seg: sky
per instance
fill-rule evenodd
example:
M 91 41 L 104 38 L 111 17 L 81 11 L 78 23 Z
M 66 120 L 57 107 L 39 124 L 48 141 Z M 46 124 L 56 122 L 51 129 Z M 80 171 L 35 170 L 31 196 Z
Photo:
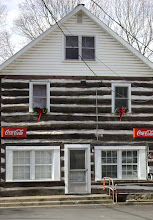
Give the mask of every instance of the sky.
M 1 0 L 1 3 L 6 5 L 7 6 L 8 14 L 8 22 L 10 25 L 11 27 L 12 25 L 12 21 L 16 16 L 17 18 L 17 10 L 18 6 L 17 6 L 20 1 L 21 3 L 21 0 Z
M 13 28 L 13 22 L 12 24 L 13 19 L 17 18 L 18 14 L 18 4 L 21 3 L 22 0 L 0 0 L 0 2 L 5 5 L 6 5 L 7 9 L 7 26 L 8 24 L 7 28 L 8 30 L 12 28 Z M 13 33 L 13 34 L 11 38 L 12 41 L 14 46 L 15 46 L 15 51 L 14 51 L 15 53 L 19 50 L 24 46 L 25 41 L 24 41 L 22 36 L 18 35 L 14 32 Z

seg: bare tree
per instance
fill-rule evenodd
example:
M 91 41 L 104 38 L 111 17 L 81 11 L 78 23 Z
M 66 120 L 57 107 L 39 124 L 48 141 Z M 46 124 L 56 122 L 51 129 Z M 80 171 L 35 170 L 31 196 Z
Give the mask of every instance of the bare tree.
M 151 48 L 153 43 L 153 1 L 151 0 L 109 0 L 108 2 L 104 0 L 102 1 L 100 0 L 95 2 L 99 4 L 97 6 L 96 4 L 92 2 L 90 6 L 90 10 L 94 13 L 120 36 L 124 39 L 131 45 L 134 47 L 141 53 L 145 56 L 151 59 L 153 56 L 153 52 L 147 48 Z M 108 16 L 110 14 L 111 18 Z M 108 4 L 109 1 L 109 6 Z M 107 13 L 108 15 L 105 14 Z
M 0 2 L 0 28 L 2 28 L 5 23 L 5 19 L 7 12 L 6 10 L 6 6 Z
M 0 25 L 0 63 L 4 62 L 7 59 L 11 56 L 13 55 L 14 51 L 14 47 L 12 43 L 11 36 L 12 36 L 10 32 L 5 28 L 7 24 L 6 25 L 7 10 L 6 6 L 0 2 L 0 22 L 1 20 Z
M 6 60 L 14 54 L 14 51 L 15 47 L 14 47 L 11 39 L 11 35 L 8 31 L 4 31 L 0 33 L 0 54 L 1 62 L 5 61 Z
M 40 0 L 24 0 L 19 5 L 19 9 L 20 13 L 18 17 L 19 18 L 14 21 L 15 28 L 17 33 L 21 35 L 26 36 L 27 39 L 31 41 L 42 33 L 47 29 L 54 24 L 54 20 L 51 15 L 45 7 L 42 1 Z M 56 19 L 59 19 L 65 15 L 75 7 L 80 1 L 78 0 L 45 0 L 46 3 L 54 15 Z

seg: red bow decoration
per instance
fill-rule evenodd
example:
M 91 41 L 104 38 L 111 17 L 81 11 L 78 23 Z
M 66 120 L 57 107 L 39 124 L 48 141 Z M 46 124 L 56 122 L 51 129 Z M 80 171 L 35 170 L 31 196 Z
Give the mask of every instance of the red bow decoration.
M 38 122 L 40 119 L 42 114 L 46 114 L 47 112 L 47 108 L 42 108 L 42 109 L 38 107 L 34 107 L 33 110 L 34 113 L 38 113 Z
M 129 110 L 127 108 L 121 107 L 123 108 L 117 107 L 119 108 L 115 109 L 115 113 L 118 114 L 120 114 L 120 122 L 122 119 L 123 114 L 127 112 Z
M 38 122 L 40 120 L 41 116 L 44 112 L 44 109 L 38 108 L 38 114 L 39 112 L 38 118 Z
M 121 121 L 123 113 L 125 113 L 125 110 L 123 106 L 121 110 L 119 107 L 118 111 L 120 115 L 120 121 Z

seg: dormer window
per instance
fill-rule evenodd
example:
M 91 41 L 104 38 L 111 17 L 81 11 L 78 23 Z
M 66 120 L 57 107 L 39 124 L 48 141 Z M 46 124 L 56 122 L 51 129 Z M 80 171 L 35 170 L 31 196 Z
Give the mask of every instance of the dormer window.
M 65 59 L 68 60 L 82 60 L 80 59 L 87 60 L 95 60 L 95 37 L 91 36 L 66 36 L 66 40 L 65 55 Z

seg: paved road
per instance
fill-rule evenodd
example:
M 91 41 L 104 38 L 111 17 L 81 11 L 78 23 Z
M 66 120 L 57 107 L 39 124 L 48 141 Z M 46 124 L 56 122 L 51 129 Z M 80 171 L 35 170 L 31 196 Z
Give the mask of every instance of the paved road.
M 117 205 L 117 206 L 101 206 L 73 207 L 54 207 L 24 208 L 20 208 L 0 209 L 0 220 L 37 220 L 43 220 L 47 219 L 54 220 L 153 220 L 153 208 L 150 204 L 150 206 L 121 206 Z

